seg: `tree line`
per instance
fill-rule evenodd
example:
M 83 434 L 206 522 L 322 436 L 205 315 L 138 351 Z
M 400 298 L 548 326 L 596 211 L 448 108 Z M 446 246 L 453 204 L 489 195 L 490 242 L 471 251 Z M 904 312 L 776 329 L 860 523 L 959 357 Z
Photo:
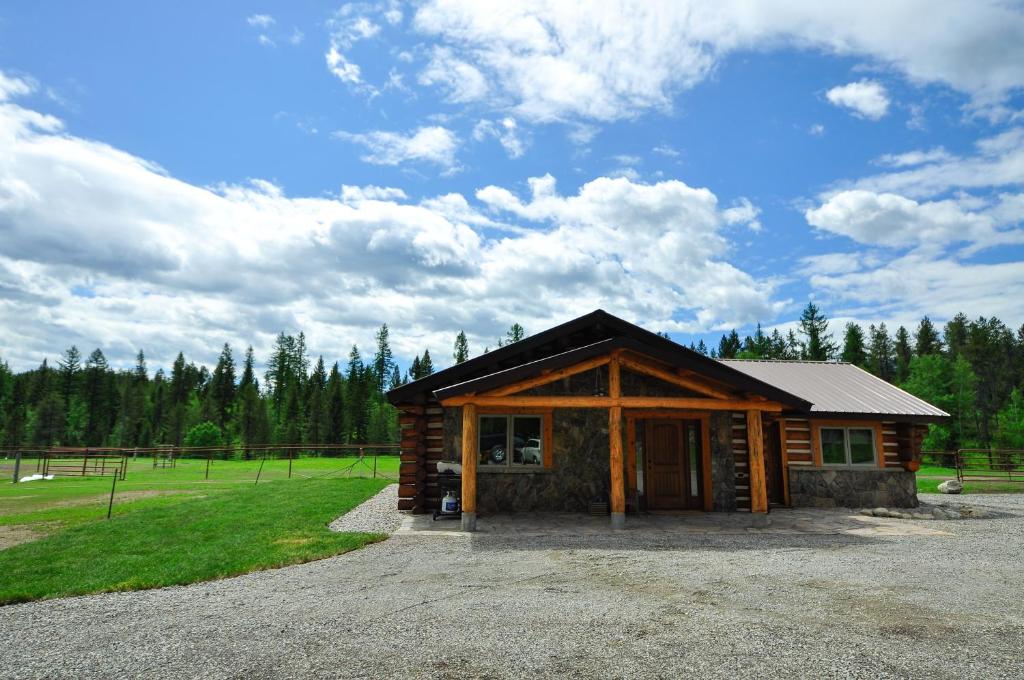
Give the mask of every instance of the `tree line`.
M 278 334 L 263 375 L 258 377 L 253 347 L 247 348 L 239 369 L 231 346 L 225 344 L 212 371 L 178 354 L 168 374 L 160 368 L 150 377 L 144 353 L 140 350 L 133 370 L 113 370 L 99 348 L 84 358 L 73 345 L 51 366 L 46 358 L 38 368 L 14 374 L 0 358 L 0 442 L 6 446 L 65 446 L 116 447 L 301 445 L 393 443 L 398 439 L 397 411 L 386 401 L 385 391 L 432 374 L 435 369 L 429 350 L 415 356 L 403 374 L 391 351 L 389 329 L 385 323 L 376 333 L 374 352 L 366 361 L 355 344 L 344 363 L 309 357 L 304 334 Z M 802 312 L 797 329 L 767 333 L 759 326 L 742 340 L 735 329 L 721 337 L 717 347 L 709 349 L 702 340 L 689 348 L 713 358 L 838 361 L 850 362 L 951 413 L 949 423 L 931 426 L 924 448 L 933 450 L 981 447 L 1024 448 L 1024 326 L 1014 332 L 996 318 L 955 316 L 940 330 L 925 316 L 912 333 L 901 326 L 891 335 L 885 324 L 847 324 L 837 341 L 823 312 L 812 302 Z M 455 364 L 468 360 L 471 353 L 465 332 L 457 333 L 450 356 Z M 500 347 L 527 337 L 523 326 L 515 322 L 495 344 Z
M 885 323 L 871 324 L 866 329 L 855 323 L 846 323 L 839 340 L 834 337 L 825 314 L 812 302 L 803 310 L 797 328 L 784 334 L 775 328 L 769 335 L 758 325 L 754 333 L 741 339 L 735 330 L 723 335 L 717 347 L 709 350 L 702 340 L 690 348 L 709 356 L 725 359 L 747 359 L 841 361 L 854 364 L 952 414 L 947 424 L 931 425 L 924 449 L 942 451 L 963 448 L 1024 448 L 1024 324 L 1015 332 L 995 317 L 971 320 L 963 313 L 956 314 L 940 331 L 926 315 L 912 332 L 900 325 L 892 335 Z
M 429 349 L 415 357 L 403 375 L 391 351 L 389 327 L 385 324 L 376 332 L 374 353 L 367 361 L 354 344 L 345 363 L 334 361 L 329 367 L 321 356 L 310 358 L 304 334 L 278 334 L 263 375 L 258 377 L 253 347 L 247 348 L 239 368 L 231 345 L 225 344 L 212 371 L 178 354 L 168 374 L 161 367 L 150 377 L 144 352 L 139 350 L 132 370 L 114 370 L 98 347 L 84 358 L 76 346 L 68 347 L 52 366 L 46 358 L 38 368 L 15 374 L 0 357 L 0 443 L 7 447 L 48 447 L 52 446 L 146 448 L 162 445 L 242 447 L 272 444 L 305 445 L 395 443 L 398 439 L 397 411 L 386 401 L 386 391 L 435 372 Z M 462 330 L 455 339 L 452 357 L 457 364 L 469 359 L 469 344 Z M 517 323 L 497 342 L 498 346 L 524 338 L 525 330 Z

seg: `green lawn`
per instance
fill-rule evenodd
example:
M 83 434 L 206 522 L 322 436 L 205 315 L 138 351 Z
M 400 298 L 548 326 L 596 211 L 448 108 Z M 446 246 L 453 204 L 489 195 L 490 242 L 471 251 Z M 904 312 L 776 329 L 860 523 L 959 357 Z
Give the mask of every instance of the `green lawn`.
M 942 467 L 931 465 L 922 465 L 917 474 L 917 485 L 919 493 L 938 493 L 938 485 L 948 479 L 957 479 L 955 468 Z M 1024 483 L 1018 482 L 983 481 L 967 481 L 964 485 L 963 493 L 968 494 L 1001 493 L 1024 493 Z
M 112 520 L 105 520 L 112 478 L 68 477 L 14 484 L 0 481 L 0 603 L 109 590 L 136 589 L 204 580 L 320 558 L 354 549 L 379 536 L 329 533 L 325 525 L 397 478 L 398 456 L 384 456 L 374 459 L 312 457 L 293 460 L 290 480 L 287 460 L 267 460 L 260 471 L 261 461 L 211 461 L 208 480 L 205 460 L 179 459 L 175 468 L 153 468 L 151 458 L 131 459 L 125 481 L 118 481 Z M 22 477 L 36 472 L 35 461 L 23 461 Z
M 329 532 L 326 524 L 382 489 L 389 482 L 380 479 L 352 478 L 278 480 L 257 486 L 237 483 L 229 487 L 209 485 L 198 492 L 164 495 L 123 504 L 112 520 L 82 519 L 79 506 L 45 508 L 4 517 L 68 520 L 64 528 L 43 538 L 0 551 L 0 604 L 22 601 L 108 591 L 141 589 L 208 580 L 313 560 L 346 552 L 384 537 L 379 535 Z

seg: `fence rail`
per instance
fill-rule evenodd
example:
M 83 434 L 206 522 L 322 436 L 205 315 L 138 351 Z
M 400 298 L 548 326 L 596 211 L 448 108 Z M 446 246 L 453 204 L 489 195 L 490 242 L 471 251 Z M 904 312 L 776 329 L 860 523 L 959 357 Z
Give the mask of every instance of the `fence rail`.
M 956 452 L 955 463 L 958 481 L 995 481 L 1024 482 L 1024 450 L 1016 449 L 961 449 Z

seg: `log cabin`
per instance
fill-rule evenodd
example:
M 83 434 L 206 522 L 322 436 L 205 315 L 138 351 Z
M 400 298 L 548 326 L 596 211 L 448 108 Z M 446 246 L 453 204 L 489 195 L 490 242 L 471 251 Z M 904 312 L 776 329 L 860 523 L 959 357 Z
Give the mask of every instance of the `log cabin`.
M 715 360 L 601 310 L 596 311 L 389 391 L 388 398 L 400 413 L 401 445 L 399 508 L 423 513 L 440 507 L 439 461 L 460 463 L 462 528 L 475 530 L 477 513 L 540 511 L 583 512 L 607 506 L 612 528 L 623 528 L 627 513 L 688 510 L 763 513 L 777 507 L 916 507 L 916 472 L 928 423 L 944 421 L 949 414 L 850 364 L 832 362 Z

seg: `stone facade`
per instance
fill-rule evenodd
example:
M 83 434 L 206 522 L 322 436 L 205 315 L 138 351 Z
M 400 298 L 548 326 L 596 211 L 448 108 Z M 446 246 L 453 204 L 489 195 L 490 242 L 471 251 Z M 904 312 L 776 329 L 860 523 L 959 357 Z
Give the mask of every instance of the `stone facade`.
M 477 512 L 551 511 L 587 512 L 592 501 L 608 502 L 610 485 L 610 457 L 607 412 L 597 409 L 555 409 L 553 417 L 553 463 L 551 469 L 525 469 L 501 470 L 497 468 L 479 467 L 477 477 Z M 444 436 L 445 459 L 461 461 L 461 408 L 445 409 Z
M 825 469 L 801 468 L 791 466 L 789 470 L 789 488 L 793 507 L 888 507 L 909 508 L 918 507 L 915 473 L 902 470 L 823 468 Z
M 732 416 L 730 412 L 714 412 L 710 418 L 711 471 L 712 493 L 712 507 L 714 511 L 736 511 L 736 469 L 732 443 Z

